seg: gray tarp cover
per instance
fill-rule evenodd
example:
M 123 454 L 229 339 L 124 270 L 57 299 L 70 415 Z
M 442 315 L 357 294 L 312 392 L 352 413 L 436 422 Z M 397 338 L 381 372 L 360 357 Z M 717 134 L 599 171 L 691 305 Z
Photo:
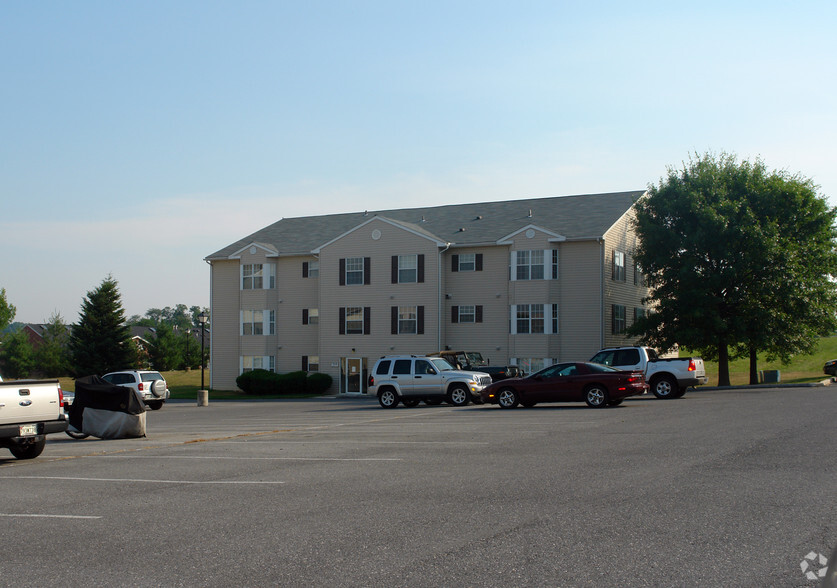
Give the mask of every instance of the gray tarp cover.
M 76 380 L 75 387 L 75 397 L 69 411 L 69 421 L 74 428 L 87 434 L 104 439 L 135 437 L 144 437 L 146 433 L 146 409 L 142 400 L 135 391 L 130 388 L 113 385 L 97 376 L 87 376 Z

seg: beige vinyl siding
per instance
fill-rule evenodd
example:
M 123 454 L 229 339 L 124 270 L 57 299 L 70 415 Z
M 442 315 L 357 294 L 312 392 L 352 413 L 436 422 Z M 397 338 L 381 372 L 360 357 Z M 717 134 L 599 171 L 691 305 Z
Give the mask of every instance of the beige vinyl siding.
M 625 320 L 626 328 L 632 326 L 634 319 L 634 307 L 642 307 L 642 299 L 648 295 L 648 288 L 634 284 L 634 261 L 633 254 L 637 245 L 637 239 L 632 227 L 633 208 L 616 222 L 605 234 L 604 269 L 604 321 L 603 325 L 604 341 L 604 346 L 615 346 L 635 343 L 636 339 L 621 335 L 612 335 L 612 305 L 621 305 L 625 307 Z M 625 255 L 625 281 L 614 281 L 612 277 L 612 262 L 614 250 L 622 251 Z
M 279 257 L 277 275 L 282 277 L 278 281 L 277 328 L 277 337 L 275 354 L 277 358 L 277 371 L 284 373 L 300 370 L 302 366 L 301 356 L 319 355 L 319 324 L 302 325 L 302 309 L 319 308 L 319 292 L 320 278 L 302 278 L 302 263 L 316 261 L 317 257 L 309 256 Z
M 559 310 L 560 330 L 559 338 L 561 350 L 556 354 L 554 349 L 550 349 L 551 357 L 556 357 L 561 361 L 585 361 L 601 348 L 602 340 L 602 308 L 601 304 L 602 288 L 602 244 L 596 240 L 563 242 L 559 249 L 560 276 L 559 285 L 561 305 Z
M 320 252 L 320 311 L 319 322 L 320 371 L 330 374 L 335 380 L 335 391 L 339 374 L 339 361 L 341 357 L 366 358 L 370 367 L 378 357 L 386 354 L 425 353 L 435 349 L 439 343 L 438 324 L 439 300 L 438 275 L 439 249 L 435 242 L 386 222 L 375 219 L 326 246 Z M 424 283 L 391 284 L 391 271 L 392 255 L 424 254 Z M 424 306 L 424 334 L 391 335 L 391 306 Z M 371 312 L 370 335 L 339 335 L 339 307 L 369 307 Z M 339 285 L 339 259 L 355 257 L 370 257 L 371 285 Z M 373 231 L 381 231 L 378 239 L 373 238 Z
M 509 284 L 508 280 L 509 250 L 508 245 L 476 248 L 451 248 L 445 253 L 444 264 L 445 295 L 451 295 L 445 299 L 443 348 L 447 346 L 454 350 L 477 350 L 494 365 L 504 365 L 508 359 L 509 332 L 508 325 L 509 303 Z M 481 305 L 483 309 L 483 323 L 453 324 L 451 318 L 452 306 Z M 452 272 L 452 256 L 471 253 L 483 255 L 483 271 Z
M 212 260 L 210 272 L 211 276 L 210 282 L 212 306 L 211 327 L 210 370 L 209 387 L 219 390 L 236 390 L 235 380 L 239 373 L 240 309 L 240 265 L 238 259 L 226 261 Z

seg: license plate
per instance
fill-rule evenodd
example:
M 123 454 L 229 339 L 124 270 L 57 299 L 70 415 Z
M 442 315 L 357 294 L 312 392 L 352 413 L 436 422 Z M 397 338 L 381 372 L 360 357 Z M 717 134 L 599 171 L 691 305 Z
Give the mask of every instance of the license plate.
M 37 435 L 37 424 L 31 424 L 29 425 L 20 425 L 20 436 Z

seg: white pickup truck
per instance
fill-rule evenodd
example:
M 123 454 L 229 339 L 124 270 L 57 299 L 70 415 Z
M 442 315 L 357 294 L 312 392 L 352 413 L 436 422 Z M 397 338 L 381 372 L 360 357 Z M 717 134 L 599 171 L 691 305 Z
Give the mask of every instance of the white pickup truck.
M 66 431 L 68 425 L 64 411 L 62 393 L 58 380 L 22 380 L 4 381 L 0 377 L 0 447 L 7 447 L 17 459 L 33 459 L 41 454 L 45 446 L 47 434 Z
M 597 363 L 625 370 L 640 370 L 644 372 L 646 381 L 650 384 L 651 390 L 657 398 L 665 399 L 682 397 L 689 387 L 707 383 L 704 361 L 700 357 L 672 358 L 659 358 L 657 354 L 653 349 L 646 347 L 619 347 L 603 349 L 592 357 L 589 362 Z

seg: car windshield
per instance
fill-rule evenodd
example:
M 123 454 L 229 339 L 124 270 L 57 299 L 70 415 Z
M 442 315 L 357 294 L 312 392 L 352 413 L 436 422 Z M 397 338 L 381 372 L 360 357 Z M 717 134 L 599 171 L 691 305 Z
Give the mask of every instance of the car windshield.
M 441 371 L 449 371 L 455 369 L 451 364 L 444 359 L 440 358 L 432 358 L 431 361 L 435 367 Z
M 485 363 L 480 353 L 478 352 L 466 352 L 465 355 L 466 356 L 468 365 L 475 366 L 481 366 Z

